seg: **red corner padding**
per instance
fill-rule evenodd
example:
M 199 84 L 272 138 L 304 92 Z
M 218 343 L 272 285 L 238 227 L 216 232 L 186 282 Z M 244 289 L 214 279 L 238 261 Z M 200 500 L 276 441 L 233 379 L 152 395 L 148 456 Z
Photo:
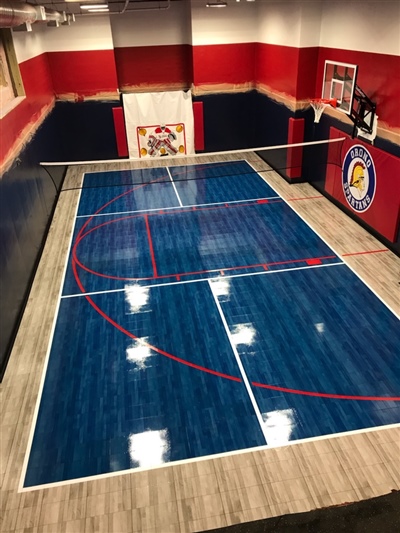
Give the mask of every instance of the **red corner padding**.
M 195 151 L 204 151 L 204 123 L 203 106 L 203 102 L 193 102 L 194 124 L 194 135 Z
M 124 116 L 123 107 L 115 107 L 111 110 L 113 111 L 114 124 L 116 139 L 118 155 L 122 157 L 128 156 L 128 150 L 126 133 Z
M 303 147 L 294 147 L 292 148 L 288 148 L 287 155 L 287 165 L 286 174 L 288 178 L 300 178 L 302 174 L 302 167 Z M 304 126 L 305 122 L 303 118 L 299 119 L 291 118 L 289 119 L 288 138 L 288 143 L 290 144 L 303 142 L 304 138 Z

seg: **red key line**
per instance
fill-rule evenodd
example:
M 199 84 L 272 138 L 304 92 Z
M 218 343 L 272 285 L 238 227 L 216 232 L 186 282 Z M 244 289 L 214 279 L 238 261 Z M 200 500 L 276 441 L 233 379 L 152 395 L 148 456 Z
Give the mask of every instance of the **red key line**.
M 145 221 L 148 239 L 149 245 L 150 253 L 153 269 L 153 276 L 154 278 L 158 278 L 157 268 L 156 263 L 153 245 L 150 228 L 149 224 L 148 217 L 149 216 L 145 215 Z

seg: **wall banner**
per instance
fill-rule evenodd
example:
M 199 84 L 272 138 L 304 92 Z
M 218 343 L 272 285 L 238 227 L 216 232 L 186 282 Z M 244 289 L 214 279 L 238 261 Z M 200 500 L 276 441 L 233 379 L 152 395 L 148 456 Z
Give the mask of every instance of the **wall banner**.
M 194 154 L 194 124 L 191 91 L 175 91 L 171 92 L 123 94 L 123 102 L 129 153 L 130 158 L 148 158 L 164 156 L 172 157 L 183 155 Z

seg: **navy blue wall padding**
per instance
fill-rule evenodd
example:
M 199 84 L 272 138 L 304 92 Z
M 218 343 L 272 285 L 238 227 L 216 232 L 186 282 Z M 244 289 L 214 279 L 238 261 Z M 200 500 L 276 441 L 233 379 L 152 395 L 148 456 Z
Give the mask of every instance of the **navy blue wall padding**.
M 53 119 L 56 123 L 58 144 L 62 152 L 50 155 L 48 161 L 74 161 L 118 159 L 118 155 L 114 127 L 112 108 L 120 105 L 120 101 L 109 101 L 97 102 L 81 102 L 77 103 L 67 102 L 58 102 L 53 113 Z
M 44 123 L 39 129 L 34 138 L 16 160 L 11 168 L 5 173 L 0 181 L 0 290 L 1 296 L 0 319 L 1 332 L 0 339 L 0 378 L 3 375 L 11 347 L 37 265 L 63 177 L 64 169 L 60 168 L 51 175 L 37 163 L 47 155 L 47 150 L 57 151 L 51 131 Z
M 288 140 L 288 132 L 289 118 L 297 116 L 285 106 L 273 100 L 264 94 L 256 92 L 254 111 L 255 137 L 254 147 L 260 147 L 287 144 Z
M 63 179 L 65 167 L 49 167 L 45 169 L 38 164 L 42 161 L 70 161 L 108 159 L 118 159 L 112 116 L 112 107 L 119 105 L 119 100 L 115 102 L 93 102 L 73 103 L 59 102 L 11 167 L 0 180 L 0 292 L 1 296 L 0 319 L 0 380 L 3 375 L 46 237 Z
M 209 152 L 230 150 L 254 147 L 254 119 L 255 97 L 256 93 L 253 91 L 249 93 L 227 94 L 208 95 L 194 98 L 194 101 L 202 101 L 204 112 L 204 124 L 205 152 Z

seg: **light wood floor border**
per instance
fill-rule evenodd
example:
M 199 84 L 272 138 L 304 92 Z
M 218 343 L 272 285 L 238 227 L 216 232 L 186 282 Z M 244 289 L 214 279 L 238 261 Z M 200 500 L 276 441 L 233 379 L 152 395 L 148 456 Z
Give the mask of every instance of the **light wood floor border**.
M 400 426 L 293 444 L 279 448 L 263 449 L 138 472 L 32 491 L 17 492 L 51 332 L 57 307 L 79 194 L 83 173 L 93 171 L 138 168 L 138 162 L 69 167 L 64 185 L 59 201 L 6 373 L 0 388 L 0 472 L 1 488 L 0 511 L 0 532 L 5 533 L 121 533 L 135 532 L 182 533 L 200 531 L 247 521 L 361 500 L 400 489 Z M 266 171 L 266 164 L 254 155 L 243 154 L 268 182 L 294 209 L 396 313 L 400 316 L 400 259 L 307 184 L 289 185 L 274 172 Z M 174 159 L 173 165 L 234 160 L 240 155 Z M 150 162 L 146 166 L 163 166 L 164 161 Z

